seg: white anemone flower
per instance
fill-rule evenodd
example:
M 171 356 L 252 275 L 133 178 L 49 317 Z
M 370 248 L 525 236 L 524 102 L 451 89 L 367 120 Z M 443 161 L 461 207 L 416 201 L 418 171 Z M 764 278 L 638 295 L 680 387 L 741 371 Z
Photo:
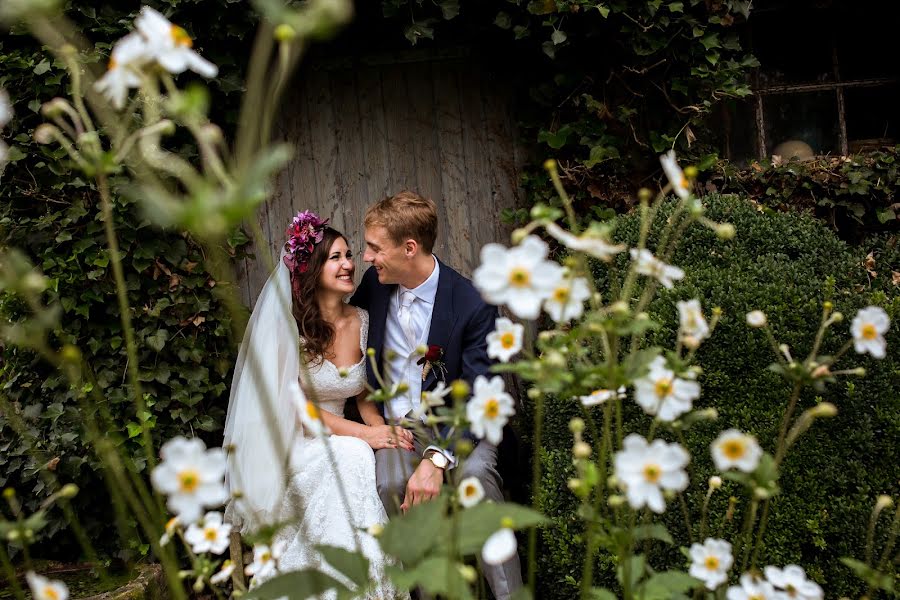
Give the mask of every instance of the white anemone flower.
M 69 591 L 66 585 L 61 581 L 49 579 L 32 571 L 26 572 L 26 579 L 32 594 L 34 600 L 67 600 L 69 597 Z
M 701 305 L 699 299 L 694 299 L 687 301 L 681 301 L 677 302 L 677 308 L 679 313 L 680 329 L 683 338 L 694 338 L 698 343 L 708 337 L 710 331 L 709 326 L 703 314 Z
M 120 110 L 124 107 L 130 89 L 141 87 L 141 79 L 138 70 L 151 59 L 146 41 L 140 34 L 135 32 L 125 36 L 117 42 L 111 53 L 106 73 L 94 83 L 95 89 L 109 100 L 115 109 Z
M 421 396 L 421 402 L 413 408 L 412 413 L 413 418 L 418 419 L 422 419 L 427 414 L 429 409 L 436 407 L 445 405 L 445 397 L 451 393 L 452 388 L 447 386 L 444 381 L 439 381 L 433 390 L 429 391 L 422 391 Z
M 624 399 L 626 390 L 625 386 L 621 386 L 617 390 L 605 389 L 599 389 L 592 392 L 588 395 L 579 397 L 582 404 L 587 407 L 601 405 L 612 399 Z
M 770 566 L 765 567 L 764 572 L 767 579 L 776 589 L 782 592 L 781 597 L 793 600 L 820 600 L 825 596 L 822 588 L 816 583 L 807 579 L 804 571 L 799 565 L 788 565 L 782 569 Z
M 10 122 L 14 115 L 13 109 L 8 92 L 4 89 L 0 89 L 0 128 L 5 127 Z
M 514 533 L 512 529 L 505 527 L 500 529 L 489 537 L 485 542 L 482 548 L 482 558 L 487 565 L 499 565 L 507 561 L 513 557 L 517 550 L 517 541 Z
M 765 580 L 755 577 L 748 573 L 744 573 L 740 578 L 740 586 L 730 586 L 727 591 L 726 596 L 726 600 L 779 600 L 780 594 L 777 594 L 772 584 Z
M 660 156 L 660 162 L 667 178 L 672 186 L 674 192 L 682 199 L 687 199 L 690 195 L 690 183 L 682 170 L 678 164 L 674 150 L 671 150 L 665 154 Z
M 485 494 L 483 486 L 477 477 L 472 476 L 464 479 L 460 482 L 458 489 L 458 494 L 460 503 L 463 507 L 468 508 L 477 504 L 483 499 Z
M 319 436 L 327 434 L 328 430 L 321 417 L 321 411 L 318 406 L 307 398 L 305 394 L 301 393 L 295 396 L 297 398 L 298 410 L 302 426 L 314 436 Z
M 494 376 L 489 380 L 480 374 L 475 380 L 473 395 L 466 405 L 467 418 L 471 424 L 471 430 L 480 439 L 487 439 L 491 444 L 498 445 L 502 439 L 504 426 L 507 422 L 509 417 L 515 414 L 514 403 L 512 396 L 505 392 L 503 379 L 499 376 Z
M 746 473 L 755 472 L 763 453 L 762 449 L 754 437 L 743 433 L 735 429 L 728 429 L 720 434 L 711 444 L 711 452 L 716 468 L 720 471 L 735 468 Z
M 577 236 L 564 230 L 553 222 L 545 226 L 548 233 L 571 250 L 582 252 L 591 256 L 607 262 L 611 260 L 614 255 L 625 250 L 625 246 L 610 243 L 597 233 L 589 230 L 580 236 Z
M 708 590 L 714 590 L 727 580 L 729 570 L 733 564 L 732 547 L 730 543 L 724 540 L 712 538 L 707 538 L 702 545 L 698 543 L 692 544 L 690 549 L 691 563 L 689 574 L 694 577 L 703 581 Z
M 278 559 L 280 559 L 286 545 L 284 541 L 279 541 L 271 546 L 264 544 L 255 545 L 253 551 L 253 562 L 245 568 L 245 574 L 262 580 L 278 574 Z
M 749 326 L 756 328 L 760 328 L 766 326 L 767 322 L 767 318 L 765 313 L 760 310 L 754 310 L 747 313 L 746 317 L 746 321 Z
M 170 440 L 163 445 L 160 452 L 162 462 L 154 468 L 151 474 L 151 481 L 157 491 L 168 496 L 167 507 L 184 523 L 196 522 L 201 516 L 203 507 L 215 507 L 224 503 L 229 497 L 224 485 L 224 475 L 226 467 L 226 454 L 220 447 L 207 450 L 203 441 L 197 438 L 189 439 L 179 436 Z
M 649 415 L 658 416 L 661 420 L 669 422 L 673 421 L 692 408 L 692 401 L 700 396 L 700 385 L 696 382 L 676 377 L 674 372 L 666 366 L 665 358 L 658 356 L 650 364 L 650 369 L 648 374 L 634 382 L 635 390 L 635 400 Z
M 208 552 L 215 554 L 222 554 L 229 546 L 229 535 L 232 529 L 232 525 L 223 522 L 222 514 L 218 512 L 208 512 L 204 517 L 201 524 L 191 524 L 185 532 L 185 541 L 192 546 L 193 552 L 197 554 Z
M 630 255 L 632 260 L 636 261 L 636 272 L 643 275 L 653 277 L 659 281 L 665 288 L 670 289 L 674 286 L 674 281 L 682 279 L 685 274 L 683 270 L 678 267 L 667 264 L 655 257 L 649 250 L 643 249 L 630 249 Z
M 648 444 L 645 438 L 637 434 L 631 434 L 623 441 L 623 450 L 616 453 L 614 460 L 616 478 L 624 485 L 628 502 L 633 509 L 639 509 L 646 506 L 659 515 L 665 511 L 665 502 L 662 490 L 684 491 L 688 484 L 688 476 L 684 469 L 689 461 L 689 456 L 686 450 L 675 442 L 670 444 L 658 439 Z
M 539 316 L 542 302 L 550 297 L 562 278 L 562 267 L 557 263 L 546 260 L 549 250 L 547 244 L 534 235 L 529 235 L 517 246 L 508 249 L 499 244 L 491 243 L 484 246 L 481 251 L 481 265 L 473 272 L 473 283 L 487 302 L 497 305 L 507 305 L 512 313 L 520 318 L 533 320 Z
M 869 306 L 859 311 L 852 321 L 851 330 L 854 340 L 854 347 L 857 353 L 870 353 L 874 358 L 883 359 L 886 354 L 886 342 L 883 336 L 889 329 L 890 321 L 886 312 L 881 307 Z
M 587 281 L 584 277 L 569 278 L 565 276 L 554 289 L 551 296 L 544 301 L 544 310 L 558 323 L 566 323 L 583 315 L 584 303 L 592 295 Z
M 233 573 L 235 569 L 235 564 L 230 560 L 225 560 L 222 564 L 218 572 L 210 577 L 210 582 L 213 584 L 218 585 L 226 582 Z
M 147 46 L 155 61 L 166 70 L 173 74 L 180 74 L 188 69 L 208 78 L 216 77 L 218 70 L 215 65 L 202 57 L 192 49 L 193 41 L 186 31 L 181 27 L 173 24 L 159 12 L 149 7 L 143 6 L 139 17 L 135 21 L 136 28 L 146 40 Z
M 168 544 L 171 540 L 175 533 L 176 529 L 180 524 L 180 520 L 178 517 L 174 517 L 169 519 L 164 528 L 164 532 L 160 538 L 160 546 L 164 546 Z
M 509 361 L 513 355 L 521 351 L 523 345 L 524 327 L 522 324 L 512 322 L 509 318 L 501 317 L 496 319 L 494 331 L 489 334 L 486 339 L 488 345 L 487 352 L 489 357 L 497 359 L 504 363 Z

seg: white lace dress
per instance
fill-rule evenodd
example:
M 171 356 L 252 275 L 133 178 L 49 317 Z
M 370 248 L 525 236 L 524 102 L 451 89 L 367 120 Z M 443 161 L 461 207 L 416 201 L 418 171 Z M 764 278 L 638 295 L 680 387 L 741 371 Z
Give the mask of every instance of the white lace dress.
M 348 580 L 340 575 L 326 563 L 314 547 L 321 544 L 341 547 L 353 551 L 361 549 L 370 562 L 370 579 L 376 583 L 364 597 L 368 600 L 395 598 L 397 594 L 383 578 L 386 559 L 376 541 L 365 530 L 372 525 L 387 523 L 387 515 L 376 489 L 374 450 L 361 438 L 333 435 L 315 438 L 305 431 L 305 436 L 294 445 L 291 455 L 291 478 L 288 491 L 285 496 L 282 514 L 303 515 L 299 523 L 282 529 L 274 541 L 284 541 L 286 546 L 279 562 L 279 570 L 283 572 L 314 568 L 349 584 Z M 347 368 L 346 376 L 341 377 L 337 366 L 326 360 L 317 365 L 310 365 L 309 376 L 321 408 L 342 417 L 345 401 L 364 390 L 368 312 L 358 308 L 361 321 L 360 346 L 364 357 L 357 363 Z M 333 591 L 324 598 L 336 598 Z

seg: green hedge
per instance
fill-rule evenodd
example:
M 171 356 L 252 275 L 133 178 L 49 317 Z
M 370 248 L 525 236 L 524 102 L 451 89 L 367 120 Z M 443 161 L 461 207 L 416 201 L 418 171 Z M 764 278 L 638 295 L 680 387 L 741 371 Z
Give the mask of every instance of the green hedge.
M 870 302 L 877 287 L 896 296 L 885 261 L 879 278 L 870 283 L 863 267 L 865 252 L 847 246 L 815 219 L 793 214 L 759 212 L 754 205 L 732 196 L 706 198 L 710 217 L 735 224 L 738 236 L 728 243 L 717 240 L 712 232 L 699 224 L 690 228 L 672 262 L 688 273 L 672 291 L 663 290 L 649 310 L 664 325 L 648 342 L 673 348 L 677 327 L 676 300 L 699 297 L 707 313 L 716 305 L 725 311 L 719 326 L 698 352 L 703 393 L 696 407 L 717 407 L 720 420 L 691 428 L 686 438 L 692 455 L 689 503 L 698 515 L 707 478 L 714 473 L 708 445 L 721 430 L 731 427 L 754 433 L 765 447 L 772 450 L 789 391 L 784 381 L 766 369 L 775 360 L 761 332 L 746 327 L 744 314 L 756 308 L 766 312 L 779 340 L 802 352 L 809 349 L 820 319 L 825 277 L 836 277 L 835 306 L 847 316 L 825 343 L 826 352 L 836 350 L 848 337 L 849 322 L 856 310 Z M 839 416 L 816 424 L 792 449 L 783 465 L 781 483 L 784 492 L 773 503 L 766 544 L 760 559 L 765 564 L 799 563 L 824 586 L 829 597 L 862 593 L 861 585 L 838 560 L 842 556 L 862 557 L 867 520 L 878 493 L 898 494 L 897 467 L 900 462 L 900 338 L 895 320 L 888 335 L 889 355 L 882 362 L 850 353 L 841 365 L 866 367 L 866 378 L 829 385 L 821 397 L 837 405 Z M 582 526 L 575 515 L 576 501 L 565 485 L 572 472 L 569 419 L 582 413 L 574 401 L 556 399 L 547 404 L 542 447 L 543 474 L 540 506 L 555 522 L 542 531 L 542 548 L 538 555 L 542 598 L 568 598 L 575 592 L 583 556 Z M 742 498 L 733 525 L 722 533 L 728 539 L 739 526 L 744 495 L 728 482 L 713 498 L 711 532 L 717 532 L 730 493 Z M 618 217 L 616 239 L 634 245 L 639 227 L 636 215 Z M 680 510 L 669 510 L 665 520 L 678 539 L 687 539 Z M 875 255 L 886 261 L 897 259 L 896 246 L 883 238 Z M 598 557 L 598 581 L 615 577 L 610 557 Z M 648 419 L 628 400 L 629 420 L 644 429 Z M 679 565 L 685 560 L 676 552 L 651 556 L 651 563 L 673 560 Z M 801 397 L 800 410 L 816 401 L 812 392 Z

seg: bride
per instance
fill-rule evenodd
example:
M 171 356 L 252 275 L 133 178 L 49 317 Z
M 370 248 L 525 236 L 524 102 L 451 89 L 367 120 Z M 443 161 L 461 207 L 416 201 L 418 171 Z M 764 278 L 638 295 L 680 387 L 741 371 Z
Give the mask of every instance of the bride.
M 277 562 L 279 572 L 313 568 L 346 582 L 323 559 L 314 546 L 324 544 L 362 552 L 370 560 L 370 578 L 377 584 L 368 590 L 367 598 L 391 598 L 395 593 L 384 578 L 385 559 L 376 541 L 364 529 L 388 520 L 376 488 L 374 449 L 386 448 L 414 449 L 411 431 L 389 426 L 373 403 L 365 399 L 365 370 L 368 313 L 342 301 L 353 291 L 354 266 L 346 238 L 309 210 L 297 214 L 288 229 L 281 260 L 264 287 L 246 329 L 236 364 L 225 428 L 225 447 L 229 452 L 226 482 L 234 498 L 226 508 L 226 518 L 245 535 L 268 525 L 283 524 L 273 543 L 284 547 Z M 354 398 L 365 425 L 342 418 L 347 398 Z

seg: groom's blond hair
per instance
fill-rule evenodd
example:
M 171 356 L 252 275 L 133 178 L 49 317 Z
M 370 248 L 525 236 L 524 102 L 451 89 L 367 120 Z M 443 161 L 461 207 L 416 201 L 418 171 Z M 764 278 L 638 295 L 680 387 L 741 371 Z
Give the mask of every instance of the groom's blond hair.
M 426 253 L 432 253 L 437 234 L 437 210 L 434 202 L 412 191 L 404 190 L 392 196 L 384 198 L 368 208 L 364 221 L 365 227 L 378 226 L 384 227 L 391 240 L 396 244 L 401 244 L 408 239 L 416 240 Z

